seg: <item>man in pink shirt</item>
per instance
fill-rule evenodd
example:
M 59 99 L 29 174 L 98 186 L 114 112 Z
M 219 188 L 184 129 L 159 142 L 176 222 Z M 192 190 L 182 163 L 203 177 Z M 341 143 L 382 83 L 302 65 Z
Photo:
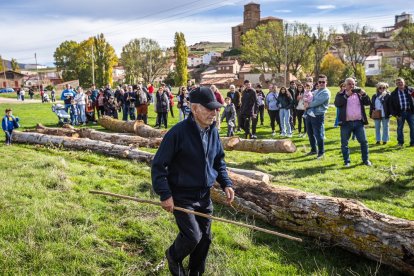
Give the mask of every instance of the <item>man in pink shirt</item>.
M 369 160 L 368 144 L 364 127 L 368 122 L 364 106 L 370 106 L 370 99 L 364 90 L 355 87 L 356 83 L 353 78 L 348 78 L 345 80 L 346 90 L 337 93 L 335 100 L 335 105 L 339 110 L 339 121 L 341 137 L 341 148 L 345 166 L 350 167 L 350 152 L 348 144 L 352 133 L 354 134 L 360 144 L 363 163 L 368 166 L 372 166 L 372 164 Z

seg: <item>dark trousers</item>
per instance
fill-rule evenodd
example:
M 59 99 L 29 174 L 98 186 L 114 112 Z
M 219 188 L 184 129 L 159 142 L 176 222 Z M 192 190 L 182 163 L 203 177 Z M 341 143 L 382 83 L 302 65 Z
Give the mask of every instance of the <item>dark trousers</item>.
M 403 133 L 404 125 L 405 121 L 406 121 L 409 127 L 410 131 L 410 145 L 414 145 L 414 113 L 410 112 L 403 111 L 401 115 L 397 120 L 397 140 L 400 145 L 404 144 L 404 131 Z
M 264 122 L 264 107 L 266 106 L 262 105 L 258 107 L 258 117 L 260 118 L 260 122 L 262 126 Z
M 280 121 L 280 117 L 279 110 L 268 110 L 268 112 L 270 119 L 270 123 L 272 131 L 273 133 L 275 130 L 275 123 L 276 121 L 279 127 L 279 133 L 281 133 Z
M 290 116 L 289 121 L 291 126 L 292 132 L 295 128 L 296 124 L 296 119 L 297 113 L 296 115 L 296 110 L 297 109 L 293 108 L 290 111 Z
M 170 256 L 177 262 L 182 262 L 185 257 L 190 256 L 189 261 L 189 275 L 200 275 L 204 273 L 206 260 L 211 242 L 211 221 L 210 219 L 197 216 L 179 211 L 174 211 L 175 220 L 180 231 L 174 242 L 169 249 Z M 181 200 L 177 201 L 174 199 L 175 206 L 184 208 L 207 214 L 212 214 L 213 208 L 209 193 L 208 193 L 201 199 L 192 201 L 188 200 Z
M 162 127 L 161 126 L 162 122 L 163 123 L 165 128 L 167 128 L 167 116 L 168 112 L 157 112 L 156 126 Z
M 256 135 L 256 131 L 259 118 L 258 119 L 258 114 L 256 114 L 256 117 L 252 117 L 251 119 L 252 123 L 252 135 Z
M 241 116 L 241 108 L 236 108 L 237 125 L 237 129 L 239 132 L 242 128 L 241 119 L 242 121 Z
M 173 106 L 170 106 L 170 109 L 171 117 L 174 118 L 174 115 Z
M 240 121 L 241 126 L 245 133 L 245 137 L 248 138 L 250 138 L 251 134 L 250 128 L 251 120 L 252 120 L 251 116 L 245 115 L 241 115 L 240 118 L 241 123 Z
M 124 121 L 128 121 L 128 115 L 131 121 L 136 119 L 135 112 L 136 109 L 135 106 L 129 104 L 125 104 L 123 108 L 123 119 Z
M 12 133 L 13 131 L 11 130 L 9 131 L 5 131 L 6 140 L 5 141 L 6 144 L 11 144 L 12 140 Z
M 344 161 L 345 164 L 350 162 L 350 152 L 348 144 L 350 137 L 351 139 L 351 134 L 354 134 L 357 140 L 360 144 L 363 163 L 368 161 L 368 143 L 366 137 L 364 125 L 362 120 L 358 121 L 349 121 L 343 122 L 340 129 L 341 137 L 341 149 Z
M 324 115 L 316 115 L 315 117 L 307 116 L 306 118 L 307 132 L 312 152 L 317 152 L 319 156 L 324 154 Z
M 306 133 L 306 122 L 304 117 L 303 119 L 304 112 L 306 111 L 302 110 L 296 110 L 296 113 L 298 121 L 298 132 L 301 133 L 302 127 L 302 123 L 303 121 L 304 131 L 302 132 Z

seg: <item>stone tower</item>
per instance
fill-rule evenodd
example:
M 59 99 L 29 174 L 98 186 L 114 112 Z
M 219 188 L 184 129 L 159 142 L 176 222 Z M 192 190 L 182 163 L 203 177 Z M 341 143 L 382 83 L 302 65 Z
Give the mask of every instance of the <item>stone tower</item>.
M 260 21 L 260 4 L 253 3 L 249 3 L 244 6 L 244 23 L 243 21 L 244 33 L 245 33 L 249 30 L 253 29 L 257 27 Z

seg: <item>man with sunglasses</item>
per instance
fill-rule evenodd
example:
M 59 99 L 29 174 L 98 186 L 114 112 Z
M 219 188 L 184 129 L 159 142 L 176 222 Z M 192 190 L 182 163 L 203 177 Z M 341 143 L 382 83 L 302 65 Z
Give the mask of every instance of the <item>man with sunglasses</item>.
M 317 155 L 317 159 L 322 159 L 324 156 L 324 132 L 325 134 L 324 125 L 325 114 L 327 111 L 330 97 L 331 93 L 327 87 L 327 79 L 326 75 L 319 75 L 318 80 L 318 90 L 314 91 L 312 102 L 307 106 L 304 107 L 307 109 L 312 107 L 315 117 L 307 116 L 306 121 L 306 127 L 310 144 L 311 146 L 311 150 L 308 155 Z
M 397 118 L 397 134 L 398 146 L 402 147 L 404 143 L 404 137 L 403 128 L 406 120 L 410 129 L 410 146 L 414 148 L 414 105 L 413 100 L 414 94 L 414 90 L 405 85 L 405 82 L 403 78 L 396 78 L 396 88 L 391 94 L 389 100 L 389 108 L 390 114 Z

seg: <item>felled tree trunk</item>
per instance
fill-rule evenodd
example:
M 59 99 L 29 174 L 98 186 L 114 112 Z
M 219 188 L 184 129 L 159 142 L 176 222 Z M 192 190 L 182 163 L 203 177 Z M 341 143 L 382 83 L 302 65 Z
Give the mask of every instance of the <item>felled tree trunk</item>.
M 63 136 L 76 138 L 80 137 L 79 134 L 78 130 L 73 128 L 50 128 L 46 127 L 41 124 L 37 124 L 37 125 L 34 131 L 35 131 L 39 133 L 50 135 L 59 136 Z M 27 130 L 29 131 L 33 131 L 34 130 Z
M 327 241 L 355 253 L 394 267 L 398 270 L 408 274 L 414 275 L 414 221 L 404 220 L 376 212 L 367 208 L 358 201 L 317 195 L 300 191 L 296 189 L 271 185 L 230 171 L 229 176 L 234 185 L 236 197 L 233 206 L 244 213 L 252 215 L 278 227 Z M 61 146 L 74 149 L 89 150 L 109 155 L 142 161 L 150 164 L 154 155 L 127 147 L 99 141 L 93 141 L 88 139 L 52 136 L 36 133 L 27 133 L 16 131 L 13 137 L 14 142 Z M 225 204 L 223 193 L 216 184 L 211 193 L 214 202 Z
M 260 171 L 252 170 L 248 170 L 236 168 L 227 167 L 228 171 L 233 173 L 245 176 L 249 178 L 263 182 L 267 184 L 271 184 L 270 183 L 273 178 L 273 176 L 269 174 Z
M 357 201 L 353 200 L 323 196 L 303 192 L 299 190 L 280 186 L 268 185 L 262 182 L 229 172 L 230 177 L 235 187 L 236 201 L 233 206 L 242 212 L 253 215 L 264 220 L 273 225 L 309 236 L 328 241 L 352 252 L 391 266 L 398 270 L 414 276 L 414 221 L 404 220 L 373 211 Z M 212 190 L 212 197 L 215 202 L 225 204 L 225 198 L 217 185 Z
M 263 153 L 292 153 L 296 151 L 296 147 L 292 141 L 288 140 L 260 140 L 258 139 L 254 140 L 242 139 L 238 137 L 223 137 L 221 140 L 225 150 L 230 150 L 245 151 Z M 140 136 L 148 138 L 157 137 L 163 137 L 165 131 L 158 130 L 146 125 L 141 121 L 129 121 L 127 122 L 114 119 L 103 115 L 99 120 L 100 125 L 109 130 L 117 132 L 125 132 L 134 133 Z
M 106 155 L 119 157 L 136 160 L 149 163 L 153 159 L 153 154 L 138 150 L 127 146 L 117 145 L 111 143 L 87 139 L 88 138 L 76 138 L 61 136 L 55 136 L 38 133 L 20 132 L 16 130 L 13 134 L 13 141 L 19 143 L 38 144 L 45 145 L 62 146 L 66 148 L 80 150 L 89 150 L 95 152 L 101 153 Z
M 260 139 L 242 139 L 238 137 L 222 137 L 221 139 L 224 149 L 227 150 L 246 151 L 262 153 L 292 153 L 296 151 L 296 147 L 291 140 L 282 140 Z
M 139 136 L 147 138 L 162 138 L 166 132 L 166 130 L 161 130 L 155 129 L 147 125 L 142 121 L 139 120 L 135 121 L 125 121 L 114 119 L 110 117 L 106 116 L 99 117 L 98 123 L 102 126 L 107 129 L 115 132 L 126 133 L 134 133 Z

